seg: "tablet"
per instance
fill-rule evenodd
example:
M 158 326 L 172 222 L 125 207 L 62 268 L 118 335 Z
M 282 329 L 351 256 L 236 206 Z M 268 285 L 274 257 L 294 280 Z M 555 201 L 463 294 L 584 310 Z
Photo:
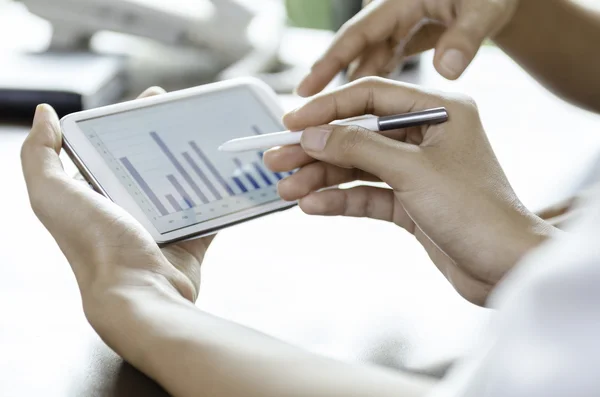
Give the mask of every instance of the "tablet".
M 61 120 L 64 137 L 63 146 L 83 175 L 96 190 L 129 212 L 148 230 L 159 245 L 207 235 L 229 226 L 291 207 L 296 203 L 285 202 L 277 194 L 277 182 L 292 173 L 270 172 L 262 163 L 262 152 L 258 151 L 232 154 L 218 151 L 218 147 L 227 140 L 246 136 L 284 130 L 280 120 L 283 112 L 273 91 L 262 82 L 252 79 L 236 79 L 68 115 Z

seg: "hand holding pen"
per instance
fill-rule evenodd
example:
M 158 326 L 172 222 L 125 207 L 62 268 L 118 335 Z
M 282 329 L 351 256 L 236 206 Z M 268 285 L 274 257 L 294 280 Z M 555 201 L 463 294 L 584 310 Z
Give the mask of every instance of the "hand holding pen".
M 281 197 L 290 201 L 299 200 L 300 209 L 313 215 L 365 217 L 392 222 L 413 234 L 442 272 L 466 299 L 479 304 L 484 303 L 490 290 L 526 252 L 544 240 L 550 227 L 525 208 L 516 196 L 496 158 L 480 121 L 477 108 L 472 100 L 463 96 L 436 93 L 415 86 L 378 79 L 365 79 L 314 98 L 305 105 L 284 117 L 284 124 L 291 130 L 303 130 L 300 145 L 283 146 L 267 151 L 264 156 L 265 164 L 276 173 L 299 169 L 296 173 L 279 182 L 278 190 Z M 425 109 L 444 107 L 450 116 L 448 122 L 400 130 L 392 138 L 365 128 L 328 124 L 333 120 L 349 118 L 364 114 L 391 115 L 409 113 L 414 109 Z M 357 181 L 384 182 L 387 186 L 357 186 L 350 188 L 338 188 L 340 184 Z
M 335 121 L 330 124 L 335 125 L 349 126 L 351 125 L 364 128 L 373 131 L 381 132 L 424 125 L 430 125 L 442 123 L 448 121 L 448 113 L 444 107 L 437 108 L 395 115 L 379 117 L 367 115 L 339 121 Z M 253 150 L 266 149 L 279 146 L 297 144 L 301 142 L 303 131 L 283 131 L 273 133 L 234 139 L 226 142 L 218 149 L 227 152 L 237 152 Z

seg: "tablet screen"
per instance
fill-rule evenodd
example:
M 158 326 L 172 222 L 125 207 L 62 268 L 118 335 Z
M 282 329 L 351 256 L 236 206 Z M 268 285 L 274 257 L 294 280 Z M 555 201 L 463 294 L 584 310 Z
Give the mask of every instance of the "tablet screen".
M 226 153 L 218 151 L 218 147 L 227 140 L 257 134 L 279 131 L 283 129 L 279 120 L 274 117 L 249 88 L 243 86 L 125 112 L 79 121 L 78 125 L 160 233 L 166 233 L 202 222 L 245 210 L 280 199 L 275 186 L 286 174 L 270 172 L 262 163 L 262 152 Z

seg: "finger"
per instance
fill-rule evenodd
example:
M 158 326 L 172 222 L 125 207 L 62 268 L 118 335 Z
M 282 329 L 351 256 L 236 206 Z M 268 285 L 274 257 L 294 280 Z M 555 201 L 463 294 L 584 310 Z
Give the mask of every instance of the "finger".
M 46 105 L 38 106 L 31 131 L 21 149 L 22 166 L 31 205 L 35 214 L 54 237 L 66 256 L 71 259 L 76 258 L 72 263 L 86 263 L 80 261 L 81 250 L 73 249 L 73 244 L 66 242 L 84 240 L 88 238 L 96 244 L 92 246 L 97 248 L 97 229 L 84 227 L 92 222 L 90 217 L 96 207 L 101 196 L 71 178 L 64 172 L 59 157 L 62 139 L 58 116 L 50 106 Z M 79 282 L 87 282 L 90 271 L 83 266 L 74 265 L 73 269 Z M 91 246 L 84 254 L 93 255 Z M 79 203 L 74 207 L 65 203 Z M 71 225 L 81 225 L 75 228 Z
M 445 106 L 447 100 L 439 94 L 434 94 L 422 88 L 409 84 L 371 77 L 354 82 L 327 93 L 318 95 L 299 108 L 285 115 L 283 121 L 289 130 L 302 130 L 308 127 L 329 123 L 332 121 L 366 114 L 387 115 L 426 109 L 427 107 Z
M 47 222 L 53 219 L 68 216 L 73 223 L 82 222 L 89 222 L 89 208 L 97 205 L 97 200 L 104 200 L 104 198 L 85 185 L 75 180 L 65 173 L 59 157 L 62 143 L 62 135 L 58 117 L 53 108 L 48 105 L 40 105 L 37 109 L 32 128 L 22 147 L 21 154 L 23 172 L 33 210 L 52 233 L 57 226 L 69 226 L 70 222 Z M 65 206 L 65 202 L 70 200 L 81 204 L 76 208 Z
M 68 176 L 63 169 L 59 156 L 62 143 L 62 137 L 58 117 L 50 105 L 39 105 L 36 111 L 31 131 L 23 144 L 21 151 L 22 168 L 32 209 L 37 216 L 54 237 L 67 257 L 73 258 L 72 253 L 64 243 L 65 239 L 69 238 L 67 233 L 61 233 L 61 225 L 68 226 L 77 221 L 80 211 L 65 204 L 65 197 L 71 194 L 75 190 L 88 191 L 91 195 L 93 192 Z M 75 265 L 86 261 L 70 261 L 79 284 L 82 285 L 90 280 L 90 271 L 83 266 Z M 89 223 L 89 214 L 84 214 L 85 222 Z M 52 222 L 54 218 L 61 219 L 58 223 Z M 81 234 L 82 230 L 75 230 L 74 233 Z M 88 250 L 85 255 L 94 255 Z
M 273 172 L 286 172 L 291 171 L 311 163 L 315 161 L 315 159 L 311 157 L 304 151 L 300 145 L 288 145 L 268 150 L 268 151 L 264 153 L 263 160 L 266 166 Z
M 383 42 L 367 50 L 364 55 L 361 56 L 358 66 L 349 75 L 349 80 L 352 81 L 365 77 L 372 76 L 385 76 L 385 67 L 387 66 L 394 55 L 394 48 L 387 42 Z
M 434 59 L 434 64 L 439 73 L 449 79 L 456 79 L 461 75 L 474 58 L 485 39 L 495 33 L 496 29 L 504 24 L 504 19 L 497 16 L 507 14 L 498 7 L 507 7 L 506 2 L 473 2 L 470 7 L 466 7 L 458 16 L 455 22 L 449 26 L 447 30 L 441 37 L 436 47 L 436 53 Z
M 304 149 L 310 156 L 327 163 L 346 168 L 357 168 L 375 176 L 394 187 L 400 186 L 407 175 L 421 175 L 424 167 L 421 163 L 420 148 L 416 146 L 394 140 L 372 131 L 354 126 L 341 126 L 325 125 L 306 129 L 302 137 L 302 145 Z
M 35 209 L 40 206 L 44 206 L 52 202 L 52 197 L 47 195 L 48 181 L 66 185 L 69 179 L 63 169 L 59 156 L 62 143 L 62 136 L 58 117 L 53 108 L 44 104 L 37 107 L 32 128 L 22 147 L 21 153 L 22 167 L 30 198 Z
M 425 51 L 435 47 L 441 35 L 446 30 L 445 25 L 434 21 L 428 21 L 425 23 L 419 23 L 410 33 L 408 37 L 400 38 L 398 45 L 394 47 L 391 55 L 386 65 L 380 68 L 380 76 L 387 76 L 399 67 L 406 58 Z
M 333 165 L 321 162 L 315 162 L 302 168 L 294 174 L 279 182 L 278 187 L 279 194 L 285 201 L 294 201 L 306 196 L 312 192 L 325 188 L 353 181 L 379 181 L 376 177 L 358 169 L 341 168 Z
M 368 217 L 374 219 L 393 222 L 410 233 L 415 235 L 419 230 L 400 202 L 396 199 L 394 191 L 388 188 L 367 186 L 358 186 L 347 189 L 330 189 L 312 193 L 298 201 L 299 206 L 306 213 L 310 215 L 333 216 Z
M 423 8 L 416 2 L 409 3 L 390 1 L 383 1 L 368 6 L 343 26 L 333 43 L 320 60 L 315 63 L 311 71 L 300 84 L 297 89 L 298 94 L 305 97 L 313 95 L 323 90 L 328 83 L 343 69 L 347 67 L 355 59 L 369 47 L 386 40 L 393 35 L 403 37 L 424 17 Z
M 406 44 L 402 52 L 403 57 L 408 57 L 431 49 L 435 47 L 446 30 L 446 26 L 435 22 L 431 22 L 420 28 L 415 34 Z
M 331 189 L 313 193 L 305 197 L 299 201 L 300 208 L 306 213 L 310 215 L 333 216 L 366 217 L 379 220 L 393 221 L 394 210 L 394 206 L 398 205 L 395 199 L 393 190 L 386 188 L 380 188 L 368 186 L 360 186 L 348 189 Z
M 157 86 L 153 86 L 145 90 L 138 98 L 142 98 L 151 97 L 153 96 L 165 94 L 167 92 L 162 88 Z
M 422 149 L 418 146 L 394 140 L 372 131 L 354 126 L 340 126 L 326 125 L 306 129 L 302 137 L 302 146 L 308 154 L 318 160 L 345 168 L 358 168 L 375 176 L 393 187 L 400 187 L 406 176 L 413 175 L 423 175 L 427 164 L 421 153 Z

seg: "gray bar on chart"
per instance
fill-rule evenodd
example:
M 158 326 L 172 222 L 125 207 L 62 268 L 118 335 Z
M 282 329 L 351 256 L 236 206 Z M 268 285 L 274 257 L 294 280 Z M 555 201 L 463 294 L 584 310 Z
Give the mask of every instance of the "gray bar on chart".
M 176 200 L 171 194 L 167 194 L 169 195 L 166 195 L 166 198 L 175 210 L 177 212 L 183 211 L 182 210 L 182 208 Z
M 167 175 L 167 178 L 169 181 L 184 200 L 187 203 L 192 207 L 195 207 L 196 205 L 195 203 L 176 178 L 172 175 Z
M 121 162 L 144 192 L 150 200 L 158 210 L 162 216 L 168 215 L 168 211 L 160 201 L 146 182 L 129 160 L 125 157 L 120 159 Z
M 222 196 L 207 177 L 206 175 L 200 168 L 187 152 L 183 152 L 182 155 L 196 173 L 211 192 L 217 200 L 222 200 Z
M 185 180 L 200 199 L 204 204 L 208 204 L 210 202 L 207 198 L 202 192 L 198 186 L 169 149 L 156 132 L 150 132 L 150 134 L 153 139 L 161 149 Z
M 189 144 L 192 148 L 196 154 L 205 164 L 222 186 L 223 186 L 230 196 L 235 196 L 235 193 L 222 176 L 216 168 L 210 161 L 208 158 L 198 146 L 194 141 L 190 141 Z

